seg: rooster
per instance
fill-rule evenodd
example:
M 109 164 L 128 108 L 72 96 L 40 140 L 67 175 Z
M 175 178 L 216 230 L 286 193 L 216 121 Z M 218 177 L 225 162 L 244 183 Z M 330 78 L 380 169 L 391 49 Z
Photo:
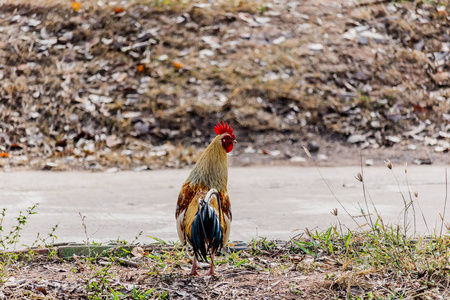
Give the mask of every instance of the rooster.
M 210 269 L 207 275 L 215 275 L 214 268 L 214 254 L 228 242 L 232 217 L 230 202 L 227 190 L 228 170 L 227 154 L 232 150 L 236 140 L 233 130 L 226 122 L 219 123 L 213 128 L 217 135 L 202 154 L 183 185 L 179 194 L 175 214 L 179 239 L 184 246 L 188 242 L 192 245 L 194 253 L 193 265 L 190 275 L 199 275 L 197 271 L 197 261 L 201 259 L 207 261 L 207 255 L 210 254 Z

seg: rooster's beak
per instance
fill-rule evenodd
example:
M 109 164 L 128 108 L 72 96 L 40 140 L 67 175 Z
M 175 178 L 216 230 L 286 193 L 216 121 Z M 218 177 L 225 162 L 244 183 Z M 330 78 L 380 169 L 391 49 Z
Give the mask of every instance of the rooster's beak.
M 233 144 L 237 143 L 237 140 L 233 140 Z

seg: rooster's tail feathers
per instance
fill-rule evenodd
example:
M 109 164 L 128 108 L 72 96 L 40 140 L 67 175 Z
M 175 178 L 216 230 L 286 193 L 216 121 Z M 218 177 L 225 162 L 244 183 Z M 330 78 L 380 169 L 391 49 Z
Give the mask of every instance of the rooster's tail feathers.
M 211 189 L 207 194 L 205 198 L 200 200 L 199 201 L 198 211 L 193 223 L 191 233 L 193 250 L 197 258 L 201 258 L 207 261 L 207 257 L 208 249 L 211 253 L 215 253 L 218 249 L 222 247 L 223 231 L 220 217 L 221 213 L 221 203 L 219 194 L 217 190 Z M 218 208 L 218 215 L 211 204 L 211 202 L 214 198 L 217 202 Z

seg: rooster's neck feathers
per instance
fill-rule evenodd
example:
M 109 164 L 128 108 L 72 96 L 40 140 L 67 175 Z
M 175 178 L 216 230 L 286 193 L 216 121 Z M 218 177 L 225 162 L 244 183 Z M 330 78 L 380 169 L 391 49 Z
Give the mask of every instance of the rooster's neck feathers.
M 226 191 L 228 175 L 227 160 L 227 155 L 225 150 L 222 145 L 221 138 L 227 133 L 216 136 L 214 139 L 202 154 L 185 182 L 190 184 L 191 188 L 197 185 L 202 185 L 210 189 L 214 188 L 221 192 Z

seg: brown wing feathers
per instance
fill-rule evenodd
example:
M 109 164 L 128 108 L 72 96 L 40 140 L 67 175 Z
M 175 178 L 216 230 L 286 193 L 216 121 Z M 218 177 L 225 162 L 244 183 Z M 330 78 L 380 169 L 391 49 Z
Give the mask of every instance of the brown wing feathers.
M 189 240 L 191 237 L 192 224 L 198 211 L 198 202 L 200 199 L 204 199 L 209 189 L 203 186 L 197 185 L 195 187 L 191 187 L 188 182 L 182 186 L 178 199 L 175 216 L 180 224 L 179 230 L 183 231 L 178 233 L 185 238 L 181 239 L 184 244 L 186 242 L 186 236 Z M 225 216 L 230 221 L 232 220 L 232 216 L 230 208 L 230 201 L 227 191 L 219 193 L 221 204 L 221 223 L 224 227 L 224 231 L 228 232 L 229 222 L 224 221 Z M 218 213 L 218 207 L 216 202 L 212 200 L 211 204 Z M 178 219 L 184 212 L 183 218 L 179 220 Z

